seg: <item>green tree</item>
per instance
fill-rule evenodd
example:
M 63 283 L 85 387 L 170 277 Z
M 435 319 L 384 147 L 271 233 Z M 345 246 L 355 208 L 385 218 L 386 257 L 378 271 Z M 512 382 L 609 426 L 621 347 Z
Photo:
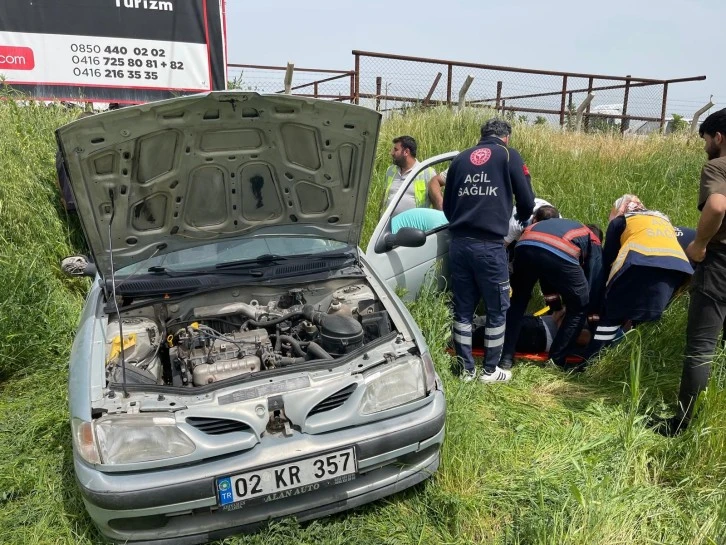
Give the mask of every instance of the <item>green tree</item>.
M 681 132 L 686 130 L 689 124 L 685 121 L 684 117 L 678 114 L 673 114 L 673 118 L 670 125 L 670 132 Z

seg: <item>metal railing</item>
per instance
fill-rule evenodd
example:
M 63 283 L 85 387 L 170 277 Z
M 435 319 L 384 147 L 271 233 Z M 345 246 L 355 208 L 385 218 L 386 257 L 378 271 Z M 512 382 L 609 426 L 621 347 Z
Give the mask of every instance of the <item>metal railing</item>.
M 596 120 L 620 121 L 620 130 L 626 132 L 632 121 L 657 122 L 662 131 L 667 120 L 667 101 L 669 85 L 705 80 L 705 76 L 688 77 L 668 80 L 637 77 L 531 69 L 354 50 L 355 78 L 354 92 L 356 104 L 368 100 L 370 106 L 382 111 L 400 109 L 416 105 L 452 105 L 492 108 L 504 114 L 540 114 L 555 119 L 560 126 L 573 126 L 578 106 L 590 95 L 598 100 L 589 102 L 581 113 L 586 128 Z
M 290 88 L 291 92 L 296 95 L 340 101 L 354 101 L 353 89 L 354 81 L 354 71 L 292 67 L 296 78 L 301 79 L 305 82 Z M 227 64 L 232 76 L 230 81 L 234 87 L 268 93 L 284 93 L 285 89 L 280 90 L 281 84 L 279 73 L 288 71 L 288 67 L 245 64 Z M 333 76 L 321 77 L 328 74 L 334 74 Z
M 229 64 L 233 87 L 271 93 L 290 92 L 297 95 L 361 104 L 383 112 L 401 110 L 415 106 L 447 106 L 491 108 L 504 115 L 525 117 L 529 114 L 539 114 L 534 122 L 549 122 L 576 129 L 602 124 L 623 132 L 633 128 L 634 122 L 657 124 L 662 132 L 668 120 L 667 109 L 669 85 L 706 80 L 705 76 L 664 79 L 531 69 L 354 50 L 354 70 L 340 70 L 271 66 L 244 64 Z M 703 108 L 693 114 L 691 126 L 696 127 Z M 286 71 L 285 84 L 281 85 L 280 71 Z M 293 71 L 297 85 L 291 86 Z

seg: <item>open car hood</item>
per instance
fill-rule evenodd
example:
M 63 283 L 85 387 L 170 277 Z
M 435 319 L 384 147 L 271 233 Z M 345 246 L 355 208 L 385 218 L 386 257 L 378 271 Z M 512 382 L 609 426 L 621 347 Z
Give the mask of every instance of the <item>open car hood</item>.
M 360 106 L 284 95 L 262 95 L 244 92 L 218 91 L 130 107 L 88 117 L 61 127 L 57 132 L 81 222 L 100 274 L 107 278 L 111 271 L 111 248 L 115 271 L 151 257 L 224 239 L 264 234 L 314 236 L 357 245 L 361 234 L 381 115 Z

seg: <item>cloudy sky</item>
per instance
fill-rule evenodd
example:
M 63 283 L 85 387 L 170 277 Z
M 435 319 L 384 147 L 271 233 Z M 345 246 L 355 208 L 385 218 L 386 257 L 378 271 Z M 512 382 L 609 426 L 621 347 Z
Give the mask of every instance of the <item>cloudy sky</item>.
M 705 75 L 707 81 L 674 85 L 669 90 L 669 112 L 688 114 L 707 102 L 711 94 L 717 106 L 726 107 L 726 53 L 723 24 L 726 19 L 726 2 L 722 0 L 613 0 L 601 3 L 559 0 L 517 0 L 506 2 L 483 0 L 418 0 L 414 2 L 370 0 L 338 0 L 251 2 L 244 0 L 227 0 L 228 58 L 230 63 L 282 65 L 289 61 L 300 67 L 353 69 L 353 49 L 530 68 L 664 79 Z

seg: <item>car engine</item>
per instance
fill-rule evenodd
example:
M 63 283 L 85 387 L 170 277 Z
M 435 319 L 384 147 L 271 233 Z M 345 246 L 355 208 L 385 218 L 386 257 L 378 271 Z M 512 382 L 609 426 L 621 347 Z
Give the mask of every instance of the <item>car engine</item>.
M 173 312 L 170 305 L 160 305 L 144 310 L 145 316 L 125 316 L 120 320 L 110 321 L 107 328 L 106 361 L 107 381 L 117 383 L 166 385 L 180 387 L 199 387 L 237 376 L 291 366 L 312 360 L 334 360 L 357 350 L 367 343 L 391 333 L 391 322 L 388 314 L 367 284 L 357 283 L 341 287 L 309 304 L 302 289 L 287 290 L 262 302 L 257 299 L 199 306 L 190 302 L 186 311 Z M 165 321 L 157 318 L 166 315 Z

